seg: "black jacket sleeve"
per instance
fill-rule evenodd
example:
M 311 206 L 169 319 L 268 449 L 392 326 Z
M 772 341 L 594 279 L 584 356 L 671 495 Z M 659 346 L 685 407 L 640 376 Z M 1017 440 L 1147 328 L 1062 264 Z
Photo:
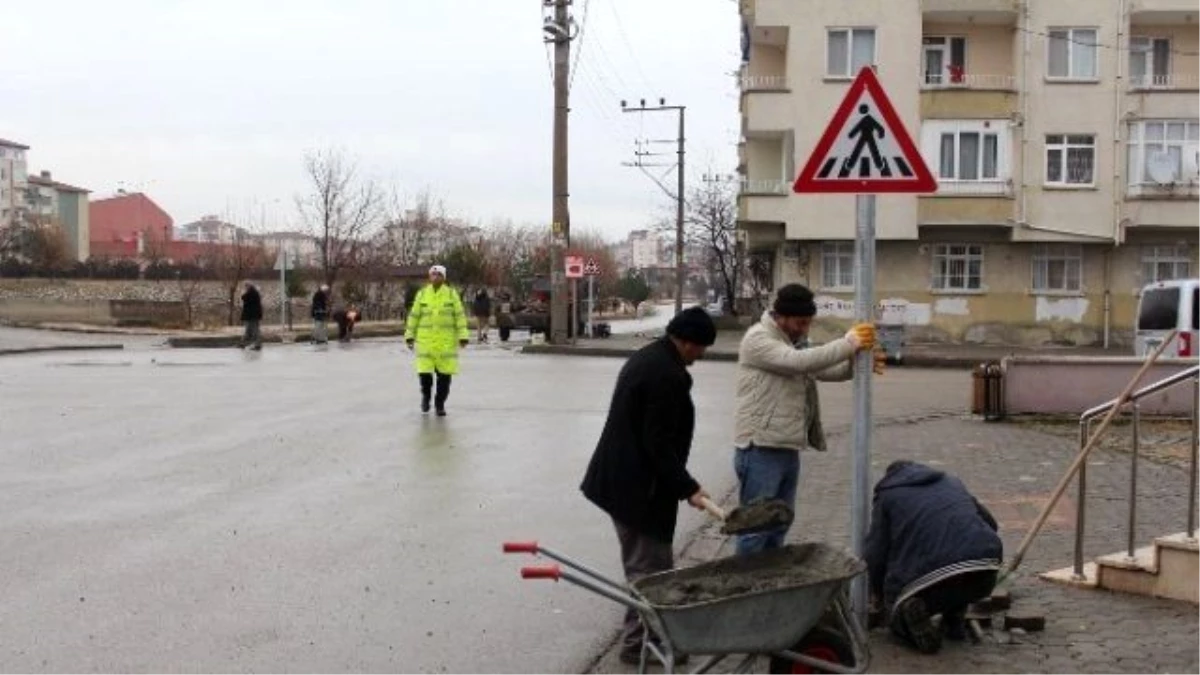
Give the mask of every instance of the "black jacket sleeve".
M 681 410 L 689 405 L 687 391 L 679 389 L 670 378 L 650 377 L 643 382 L 645 407 L 642 434 L 657 485 L 679 500 L 685 500 L 701 488 L 686 469 L 685 460 L 691 440 L 685 437 L 678 423 Z

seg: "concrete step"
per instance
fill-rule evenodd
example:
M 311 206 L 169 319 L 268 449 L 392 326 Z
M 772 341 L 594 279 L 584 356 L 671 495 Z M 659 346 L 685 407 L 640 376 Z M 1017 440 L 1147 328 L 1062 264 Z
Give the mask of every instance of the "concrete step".
M 1187 537 L 1184 532 L 1155 539 L 1152 545 L 1135 549 L 1132 557 L 1125 551 L 1097 557 L 1096 562 L 1085 564 L 1083 577 L 1076 578 L 1073 567 L 1058 569 L 1038 575 L 1044 580 L 1083 588 L 1102 588 L 1114 591 L 1180 600 L 1200 604 L 1200 540 Z

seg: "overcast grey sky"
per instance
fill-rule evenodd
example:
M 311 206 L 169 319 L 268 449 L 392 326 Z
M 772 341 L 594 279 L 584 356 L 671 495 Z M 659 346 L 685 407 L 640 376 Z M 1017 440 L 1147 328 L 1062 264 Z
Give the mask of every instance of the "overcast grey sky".
M 428 186 L 456 214 L 486 223 L 500 217 L 541 224 L 550 218 L 552 89 L 539 0 L 61 0 L 49 4 L 1 0 L 0 5 L 0 137 L 31 145 L 29 171 L 51 170 L 56 179 L 90 188 L 94 198 L 110 195 L 119 187 L 147 192 L 181 224 L 209 213 L 237 215 L 267 209 L 278 220 L 294 217 L 293 197 L 304 188 L 301 160 L 306 149 L 336 146 L 359 159 L 363 169 L 410 195 Z M 572 225 L 616 238 L 661 216 L 665 197 L 645 175 L 620 163 L 631 160 L 635 138 L 674 139 L 676 120 L 672 113 L 622 114 L 619 99 L 658 98 L 687 105 L 689 176 L 710 168 L 729 173 L 735 165 L 738 121 L 734 71 L 738 61 L 737 4 L 730 0 L 575 0 L 571 13 L 584 25 L 572 90 L 571 141 Z

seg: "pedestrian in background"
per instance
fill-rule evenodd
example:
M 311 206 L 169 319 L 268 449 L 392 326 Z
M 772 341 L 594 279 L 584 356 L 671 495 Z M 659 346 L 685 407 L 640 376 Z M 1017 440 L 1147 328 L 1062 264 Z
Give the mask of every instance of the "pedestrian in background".
M 630 357 L 618 375 L 605 425 L 580 487 L 584 495 L 612 518 L 620 544 L 622 563 L 627 580 L 631 582 L 646 575 L 674 568 L 672 545 L 680 500 L 702 510 L 701 498 L 709 496 L 686 469 L 695 425 L 695 410 L 691 395 L 692 379 L 687 370 L 715 342 L 716 330 L 712 319 L 698 306 L 682 311 L 667 324 L 667 335 L 638 350 Z M 637 613 L 629 609 L 625 616 L 620 657 L 624 663 L 639 663 L 643 633 Z
M 332 317 L 338 327 L 338 338 L 339 342 L 348 342 L 352 339 L 354 327 L 359 319 L 360 314 L 355 304 L 350 304 L 348 308 L 340 307 L 333 312 Z
M 242 349 L 247 347 L 256 351 L 261 350 L 262 343 L 261 334 L 261 323 L 263 316 L 263 310 L 261 296 L 255 285 L 247 280 L 244 285 L 244 291 L 241 297 L 242 306 L 240 319 L 244 324 L 244 332 L 241 345 Z
M 477 323 L 477 341 L 481 343 L 487 342 L 487 337 L 492 309 L 492 302 L 485 288 L 481 288 L 474 297 L 472 311 Z
M 327 344 L 328 338 L 327 321 L 329 317 L 329 309 L 330 303 L 329 288 L 328 284 L 322 284 L 312 297 L 311 306 L 311 315 L 313 322 L 313 341 L 317 344 Z
M 735 472 L 739 481 L 739 498 L 742 505 L 761 499 L 779 499 L 794 507 L 800 471 L 800 452 L 807 449 L 826 450 L 826 443 L 822 427 L 816 382 L 848 380 L 853 376 L 852 359 L 857 352 L 875 347 L 875 328 L 866 322 L 853 326 L 844 336 L 819 347 L 808 347 L 807 337 L 816 309 L 813 293 L 801 284 L 788 284 L 779 289 L 774 303 L 746 333 L 739 347 L 735 404 Z M 782 547 L 787 531 L 787 527 L 739 536 L 736 547 L 740 555 Z M 876 371 L 882 372 L 882 353 L 876 354 Z
M 434 264 L 429 271 L 429 283 L 418 291 L 409 310 L 405 331 L 406 346 L 416 352 L 416 365 L 421 391 L 421 411 L 426 414 L 430 409 L 430 400 L 436 378 L 436 393 L 434 401 L 437 416 L 446 416 L 445 404 L 449 394 L 452 376 L 458 373 L 458 349 L 467 345 L 469 336 L 462 300 L 458 292 L 446 283 L 446 267 Z

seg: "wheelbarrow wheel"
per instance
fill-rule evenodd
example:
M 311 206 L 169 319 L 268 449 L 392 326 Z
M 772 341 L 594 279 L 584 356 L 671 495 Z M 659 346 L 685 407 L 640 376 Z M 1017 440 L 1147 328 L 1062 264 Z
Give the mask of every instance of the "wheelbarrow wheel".
M 853 664 L 854 659 L 853 652 L 846 638 L 833 630 L 820 626 L 816 626 L 790 650 L 804 655 L 849 667 Z M 769 673 L 823 673 L 828 672 L 779 656 L 772 656 L 770 660 Z

